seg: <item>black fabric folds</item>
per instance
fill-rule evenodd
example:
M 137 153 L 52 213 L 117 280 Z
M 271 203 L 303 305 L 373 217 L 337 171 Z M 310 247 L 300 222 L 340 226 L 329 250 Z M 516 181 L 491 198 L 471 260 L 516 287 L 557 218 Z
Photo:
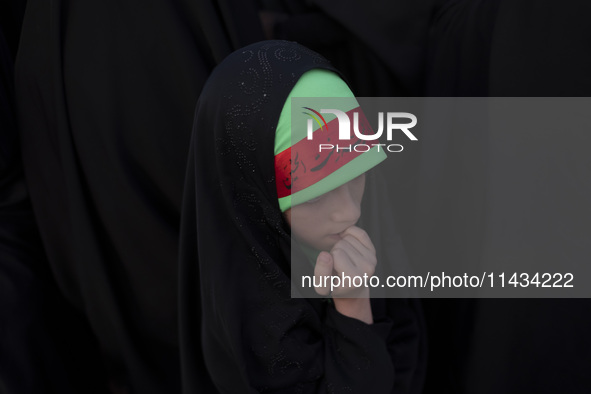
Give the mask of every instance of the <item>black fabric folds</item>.
M 429 329 L 430 364 L 425 393 L 451 393 L 489 394 L 496 393 L 591 393 L 591 378 L 587 371 L 591 361 L 591 326 L 590 303 L 588 299 L 503 299 L 447 300 L 424 300 L 425 313 Z M 591 4 L 584 0 L 548 1 L 526 0 L 453 0 L 441 9 L 433 22 L 430 52 L 428 94 L 440 96 L 543 97 L 591 97 L 591 30 L 588 22 Z M 433 205 L 416 207 L 419 212 L 457 212 L 456 217 L 470 218 L 463 237 L 453 236 L 445 224 L 450 222 L 428 214 L 417 220 L 419 226 L 431 230 L 422 240 L 423 248 L 412 254 L 424 259 L 441 259 L 443 247 L 461 238 L 463 247 L 451 248 L 469 263 L 485 258 L 501 262 L 507 256 L 518 254 L 510 241 L 513 231 L 494 236 L 484 230 L 492 221 L 490 208 L 499 203 L 493 191 L 508 190 L 517 195 L 528 193 L 535 197 L 530 204 L 519 206 L 518 212 L 509 210 L 493 218 L 513 224 L 524 223 L 519 239 L 526 250 L 535 250 L 555 262 L 558 272 L 562 260 L 588 262 L 589 243 L 580 239 L 588 238 L 590 213 L 588 206 L 590 191 L 588 172 L 584 170 L 588 155 L 585 151 L 590 138 L 582 133 L 580 139 L 531 138 L 526 132 L 514 134 L 511 144 L 520 154 L 510 158 L 491 155 L 490 147 L 499 137 L 479 130 L 475 135 L 483 142 L 467 153 L 455 154 L 479 174 L 471 182 L 471 205 L 458 203 L 459 199 L 434 199 Z M 492 183 L 489 168 L 501 161 L 516 168 L 525 160 L 540 159 L 529 146 L 547 153 L 547 168 L 538 174 L 538 181 L 547 188 L 530 190 L 517 187 L 509 181 Z M 421 165 L 425 169 L 416 178 L 424 182 L 425 174 L 440 172 L 449 179 L 460 179 L 457 175 L 445 169 L 444 161 L 424 154 Z M 439 196 L 436 189 L 423 189 L 418 192 L 424 196 Z M 485 159 L 477 161 L 469 159 L 474 154 Z M 416 201 L 413 195 L 408 201 Z
M 64 393 L 84 391 L 88 393 L 105 392 L 97 381 L 97 376 L 104 380 L 104 374 L 100 360 L 85 357 L 97 352 L 96 343 L 92 338 L 84 335 L 89 331 L 85 320 L 67 305 L 59 292 L 48 265 L 38 232 L 25 181 L 19 148 L 13 80 L 13 69 L 10 52 L 0 31 L 0 392 L 4 394 Z M 78 335 L 70 336 L 71 331 L 77 331 Z M 87 387 L 90 381 L 94 387 Z
M 426 48 L 430 21 L 439 1 L 433 0 L 402 0 L 387 2 L 376 0 L 357 1 L 309 0 L 260 0 L 264 4 L 261 8 L 275 12 L 274 38 L 296 41 L 324 55 L 346 76 L 354 93 L 358 96 L 419 96 L 423 94 Z
M 261 392 L 302 393 L 359 392 L 382 393 L 398 392 L 419 393 L 422 385 L 424 340 L 422 336 L 422 321 L 416 305 L 406 300 L 371 300 L 375 324 L 370 325 L 340 314 L 326 300 L 290 298 L 290 233 L 277 202 L 274 174 L 274 144 L 275 128 L 288 93 L 303 73 L 314 68 L 333 69 L 323 57 L 295 43 L 283 41 L 268 41 L 255 44 L 233 53 L 215 70 L 203 91 L 196 109 L 182 213 L 180 270 L 180 311 L 183 394 L 212 392 L 212 386 L 222 393 L 250 393 Z M 204 365 L 212 380 L 203 375 Z
M 214 66 L 233 50 L 263 38 L 257 14 L 250 2 L 217 1 L 161 0 L 144 3 L 111 0 L 91 2 L 33 0 L 27 2 L 15 69 L 16 99 L 19 118 L 23 165 L 31 200 L 53 281 L 57 283 L 64 307 L 84 323 L 79 326 L 65 323 L 61 327 L 64 339 L 92 339 L 100 345 L 88 351 L 83 359 L 72 353 L 70 361 L 80 366 L 92 363 L 107 368 L 109 390 L 119 393 L 176 393 L 180 391 L 177 309 L 177 273 L 179 218 L 193 112 L 200 91 Z M 91 378 L 73 392 L 92 392 L 108 385 L 103 374 L 100 386 Z M 65 387 L 57 392 L 68 393 Z

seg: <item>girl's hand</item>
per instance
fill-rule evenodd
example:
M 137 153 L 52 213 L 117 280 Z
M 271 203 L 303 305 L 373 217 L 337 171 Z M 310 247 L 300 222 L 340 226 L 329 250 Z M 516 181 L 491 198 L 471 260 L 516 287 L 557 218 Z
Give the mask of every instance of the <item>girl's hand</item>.
M 326 283 L 327 286 L 317 287 L 316 292 L 321 295 L 332 296 L 337 310 L 343 314 L 364 321 L 369 324 L 373 322 L 369 300 L 369 287 L 364 286 L 375 272 L 377 261 L 375 248 L 367 233 L 362 229 L 356 226 L 351 226 L 340 234 L 341 238 L 333 247 L 329 253 L 324 251 L 319 254 L 315 268 L 316 283 Z M 353 286 L 355 277 L 361 278 L 361 287 Z M 325 282 L 324 277 L 333 277 Z M 356 279 L 355 283 L 359 284 L 360 279 Z M 351 278 L 350 282 L 347 278 Z

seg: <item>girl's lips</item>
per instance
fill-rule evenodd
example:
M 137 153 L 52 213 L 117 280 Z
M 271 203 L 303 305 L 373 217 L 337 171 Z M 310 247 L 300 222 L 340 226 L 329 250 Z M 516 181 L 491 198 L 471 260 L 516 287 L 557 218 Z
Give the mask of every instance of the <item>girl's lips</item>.
M 336 240 L 340 240 L 342 238 L 340 234 L 341 233 L 334 233 L 336 234 L 331 234 L 327 235 L 328 238 Z
M 344 236 L 344 232 L 350 227 L 347 227 L 340 232 L 338 233 L 328 234 L 327 237 L 328 238 L 332 240 L 337 240 L 335 241 L 341 240 Z
M 343 234 L 351 227 L 348 227 L 344 229 L 340 232 L 336 234 L 341 238 L 342 238 L 346 235 Z

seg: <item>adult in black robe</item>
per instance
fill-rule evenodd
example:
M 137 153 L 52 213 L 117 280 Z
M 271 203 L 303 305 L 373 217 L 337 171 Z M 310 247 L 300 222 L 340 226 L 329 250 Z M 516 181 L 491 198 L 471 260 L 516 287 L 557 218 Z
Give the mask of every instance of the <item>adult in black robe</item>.
M 257 13 L 248 2 L 199 2 L 179 0 L 137 4 L 123 1 L 69 2 L 28 1 L 16 63 L 16 98 L 19 117 L 23 164 L 32 205 L 47 258 L 50 278 L 57 285 L 64 307 L 79 324 L 63 323 L 60 327 L 71 348 L 85 348 L 76 344 L 78 339 L 88 344 L 85 357 L 69 356 L 71 364 L 97 371 L 97 376 L 71 388 L 66 383 L 55 392 L 95 392 L 174 393 L 180 391 L 177 309 L 177 260 L 180 208 L 192 118 L 198 95 L 212 68 L 234 49 L 263 38 Z M 45 374 L 36 378 L 48 392 L 51 386 Z
M 381 1 L 310 1 L 288 0 L 259 0 L 263 23 L 268 37 L 295 41 L 320 53 L 331 61 L 347 78 L 356 96 L 374 97 L 403 96 L 419 96 L 423 94 L 425 71 L 426 50 L 429 28 L 433 16 L 442 1 L 432 0 L 407 0 L 387 2 Z
M 182 214 L 180 277 L 181 346 L 184 393 L 201 393 L 205 386 L 200 371 L 206 367 L 217 390 L 226 393 L 282 392 L 289 393 L 367 392 L 376 393 L 421 393 L 425 354 L 421 314 L 416 302 L 406 299 L 371 299 L 374 323 L 370 325 L 337 312 L 332 304 L 323 299 L 291 298 L 290 262 L 291 254 L 290 229 L 280 210 L 276 190 L 274 156 L 275 129 L 286 98 L 302 73 L 314 68 L 333 69 L 323 57 L 297 44 L 284 41 L 266 41 L 243 48 L 231 55 L 214 71 L 200 98 L 196 111 Z M 372 200 L 369 190 L 366 200 Z
M 96 352 L 95 341 L 87 334 L 88 330 L 83 319 L 67 305 L 57 287 L 51 272 L 42 246 L 30 201 L 24 175 L 20 152 L 14 95 L 13 66 L 8 46 L 0 31 L 0 391 L 5 394 L 78 391 L 102 373 L 102 364 L 99 359 L 86 359 L 88 353 Z M 71 331 L 78 333 L 74 336 L 68 336 Z M 79 359 L 85 359 L 86 363 L 80 363 Z
M 473 130 L 471 137 L 476 143 L 464 151 L 446 151 L 437 158 L 424 156 L 421 163 L 423 174 L 439 174 L 448 181 L 462 185 L 462 197 L 442 199 L 436 187 L 424 181 L 420 193 L 434 197 L 416 210 L 425 214 L 416 220 L 425 230 L 419 237 L 412 256 L 425 259 L 441 259 L 443 255 L 463 259 L 468 264 L 485 259 L 499 262 L 516 256 L 553 265 L 559 273 L 562 259 L 587 265 L 591 254 L 587 240 L 590 232 L 591 215 L 588 202 L 591 197 L 589 183 L 588 134 L 558 129 L 551 139 L 548 134 L 515 133 L 509 140 L 502 135 L 486 134 L 486 130 Z M 588 334 L 591 329 L 590 301 L 585 299 L 482 299 L 478 300 L 426 300 L 424 304 L 429 330 L 431 356 L 426 393 L 586 393 L 591 391 L 591 379 L 586 371 L 591 363 L 591 342 Z M 492 1 L 453 1 L 439 13 L 433 26 L 427 88 L 428 94 L 437 96 L 518 97 L 591 97 L 591 31 L 587 19 L 591 9 L 590 2 L 574 0 L 561 2 L 496 0 Z M 489 176 L 503 166 L 519 169 L 529 162 L 539 163 L 539 171 L 517 182 L 508 171 L 505 177 L 494 180 Z M 446 163 L 461 161 L 473 176 L 468 179 Z M 456 217 L 466 221 L 461 233 L 450 233 L 449 226 Z M 515 154 L 504 155 L 502 150 L 492 151 L 491 146 L 500 142 Z M 503 205 L 499 197 L 509 195 L 515 205 Z M 453 136 L 444 134 L 439 141 L 451 141 Z M 439 216 L 427 215 L 426 212 L 440 212 Z

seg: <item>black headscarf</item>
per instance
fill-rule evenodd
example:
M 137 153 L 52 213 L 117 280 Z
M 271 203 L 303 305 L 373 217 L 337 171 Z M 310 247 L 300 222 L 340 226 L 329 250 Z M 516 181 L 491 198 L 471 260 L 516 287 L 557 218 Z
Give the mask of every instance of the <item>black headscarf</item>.
M 414 306 L 406 300 L 371 300 L 375 324 L 369 325 L 338 313 L 331 304 L 323 300 L 290 298 L 290 232 L 278 206 L 274 174 L 274 145 L 275 129 L 286 98 L 299 77 L 306 71 L 317 67 L 335 71 L 323 57 L 295 43 L 283 41 L 268 41 L 251 45 L 230 55 L 214 72 L 204 89 L 196 109 L 182 214 L 181 239 L 180 314 L 183 393 L 210 392 L 212 383 L 219 391 L 228 393 L 267 392 L 319 393 L 330 392 L 417 392 L 421 389 L 423 353 L 420 318 Z

